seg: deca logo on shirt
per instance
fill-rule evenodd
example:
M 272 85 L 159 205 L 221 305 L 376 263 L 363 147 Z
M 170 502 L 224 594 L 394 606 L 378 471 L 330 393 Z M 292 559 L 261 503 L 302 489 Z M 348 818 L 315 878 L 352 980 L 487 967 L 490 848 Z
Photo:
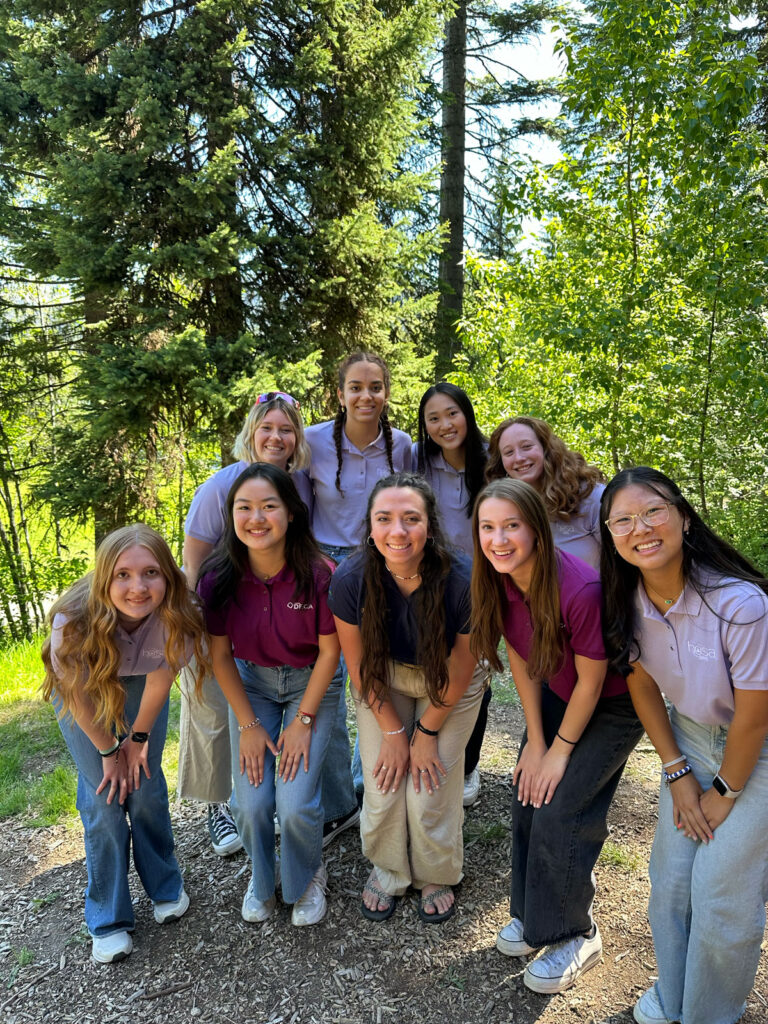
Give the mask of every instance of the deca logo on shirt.
M 711 648 L 707 648 L 701 645 L 689 640 L 687 644 L 688 651 L 696 658 L 699 660 L 715 660 L 715 649 Z
M 308 604 L 303 604 L 300 602 L 287 602 L 287 608 L 291 610 L 313 610 L 314 606 L 312 603 Z

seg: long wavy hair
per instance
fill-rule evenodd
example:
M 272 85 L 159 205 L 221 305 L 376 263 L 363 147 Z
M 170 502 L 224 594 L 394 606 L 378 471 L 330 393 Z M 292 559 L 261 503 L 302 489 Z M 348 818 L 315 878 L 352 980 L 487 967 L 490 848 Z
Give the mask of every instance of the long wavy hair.
M 338 366 L 338 389 L 343 392 L 345 387 L 347 374 L 350 368 L 355 364 L 361 362 L 366 362 L 374 364 L 380 368 L 387 396 L 390 392 L 391 376 L 386 363 L 378 354 L 367 351 L 359 351 L 349 354 Z M 337 470 L 335 480 L 336 489 L 341 493 L 341 476 L 343 455 L 342 444 L 343 431 L 346 420 L 346 410 L 341 404 L 334 420 L 333 437 L 337 460 Z M 379 425 L 384 437 L 388 465 L 391 473 L 394 473 L 392 430 L 385 405 L 379 417 Z
M 370 537 L 372 507 L 377 497 L 384 490 L 395 488 L 408 488 L 419 494 L 423 501 L 427 517 L 428 539 L 423 551 L 421 566 L 421 586 L 412 594 L 418 633 L 417 660 L 424 674 L 427 693 L 431 702 L 438 707 L 443 705 L 442 697 L 448 684 L 445 588 L 451 565 L 451 560 L 439 520 L 434 492 L 423 478 L 414 474 L 402 472 L 379 479 L 369 497 L 366 513 L 366 526 Z M 365 597 L 361 626 L 362 652 L 360 673 L 363 699 L 369 704 L 375 699 L 385 700 L 389 692 L 388 663 L 391 657 L 388 633 L 389 616 L 385 583 L 387 572 L 384 557 L 372 543 L 363 545 Z
M 613 503 L 618 493 L 627 486 L 636 485 L 647 487 L 676 508 L 686 524 L 682 548 L 682 572 L 684 582 L 690 584 L 706 604 L 708 594 L 721 588 L 725 583 L 706 579 L 706 569 L 715 574 L 752 583 L 768 595 L 768 579 L 730 544 L 715 533 L 703 520 L 673 481 L 658 470 L 645 466 L 623 469 L 608 483 L 601 499 L 601 542 L 602 615 L 604 640 L 611 667 L 626 677 L 631 672 L 631 662 L 639 659 L 641 653 L 637 633 L 635 596 L 642 571 L 620 556 L 605 522 L 610 516 Z
M 467 431 L 464 446 L 465 465 L 464 476 L 468 497 L 466 508 L 467 518 L 471 517 L 475 500 L 484 483 L 487 458 L 486 439 L 477 425 L 474 409 L 469 398 L 462 389 L 448 382 L 439 382 L 427 389 L 421 399 L 418 412 L 418 447 L 417 468 L 419 473 L 429 478 L 429 458 L 441 452 L 441 447 L 427 433 L 425 418 L 425 407 L 429 400 L 437 394 L 445 395 L 454 401 L 465 417 Z
M 310 464 L 311 454 L 309 446 L 305 438 L 303 420 L 298 408 L 275 392 L 273 397 L 264 402 L 254 403 L 247 416 L 244 424 L 233 445 L 232 454 L 237 460 L 254 464 L 258 459 L 255 449 L 255 435 L 259 426 L 268 413 L 277 410 L 283 413 L 289 420 L 294 430 L 296 441 L 294 452 L 287 462 L 286 469 L 291 472 L 307 468 Z
M 471 591 L 472 606 L 471 633 L 472 651 L 478 659 L 485 658 L 496 671 L 502 668 L 498 652 L 499 640 L 503 634 L 504 612 L 507 601 L 502 575 L 496 571 L 483 552 L 480 544 L 479 521 L 483 502 L 493 498 L 507 501 L 515 505 L 521 518 L 534 534 L 535 558 L 527 599 L 533 627 L 532 643 L 527 662 L 528 674 L 534 679 L 547 679 L 561 667 L 563 652 L 561 625 L 559 569 L 560 556 L 555 547 L 547 514 L 542 498 L 534 488 L 525 482 L 505 477 L 488 483 L 477 498 L 473 518 L 474 552 Z
M 581 454 L 569 448 L 545 421 L 534 417 L 519 416 L 506 419 L 496 427 L 489 440 L 488 458 L 486 469 L 486 480 L 501 479 L 507 475 L 504 468 L 500 449 L 502 435 L 511 426 L 520 424 L 532 430 L 543 450 L 544 455 L 542 476 L 535 483 L 535 489 L 540 493 L 550 518 L 568 519 L 572 515 L 578 514 L 580 505 L 604 477 L 597 465 L 588 464 Z
M 84 696 L 94 709 L 94 720 L 110 731 L 124 732 L 126 725 L 124 713 L 125 692 L 118 678 L 121 659 L 115 640 L 115 632 L 119 623 L 117 611 L 109 595 L 116 563 L 123 552 L 137 544 L 145 548 L 156 558 L 166 583 L 165 597 L 156 612 L 166 632 L 165 657 L 171 671 L 176 675 L 188 661 L 188 644 L 191 639 L 196 663 L 196 694 L 200 695 L 203 677 L 211 670 L 204 640 L 205 632 L 199 601 L 190 590 L 165 541 L 156 531 L 143 523 L 116 529 L 103 539 L 96 552 L 94 569 L 79 580 L 52 605 L 48 617 L 49 629 L 58 613 L 67 618 L 56 653 L 60 674 L 55 673 L 51 656 L 51 636 L 45 640 L 41 653 L 46 672 L 41 692 L 44 700 L 51 701 L 54 692 L 61 701 L 63 714 L 73 713 L 77 696 Z
M 295 579 L 294 600 L 305 602 L 310 600 L 315 590 L 315 573 L 330 575 L 330 569 L 318 547 L 310 527 L 308 512 L 289 473 L 269 463 L 254 463 L 244 470 L 233 483 L 228 493 L 226 503 L 226 527 L 218 543 L 201 565 L 199 579 L 211 572 L 214 576 L 214 583 L 208 602 L 211 608 L 221 609 L 235 599 L 238 588 L 249 565 L 248 547 L 236 536 L 233 513 L 235 498 L 243 484 L 252 479 L 263 479 L 274 487 L 290 517 L 285 538 L 285 560 Z

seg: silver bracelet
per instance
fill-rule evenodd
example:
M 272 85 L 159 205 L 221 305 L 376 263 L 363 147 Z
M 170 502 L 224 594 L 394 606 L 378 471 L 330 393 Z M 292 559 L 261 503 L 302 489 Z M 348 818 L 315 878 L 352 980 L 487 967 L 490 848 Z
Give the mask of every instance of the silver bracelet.
M 385 735 L 389 736 L 393 735 L 403 734 L 406 730 L 405 725 L 402 725 L 399 729 L 390 731 L 382 731 L 384 736 Z
M 681 755 L 676 758 L 668 762 L 664 763 L 661 767 L 665 771 L 672 766 L 682 761 L 686 761 L 685 755 Z
M 252 721 L 245 725 L 238 725 L 238 731 L 241 733 L 247 730 L 255 727 L 261 724 L 259 718 L 254 718 Z

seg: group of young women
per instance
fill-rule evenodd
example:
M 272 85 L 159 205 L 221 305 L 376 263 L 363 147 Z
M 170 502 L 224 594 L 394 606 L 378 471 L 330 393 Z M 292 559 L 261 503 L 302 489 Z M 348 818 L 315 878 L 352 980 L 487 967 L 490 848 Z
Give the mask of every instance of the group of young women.
M 604 488 L 600 473 L 534 417 L 505 419 L 485 442 L 465 392 L 445 382 L 429 388 L 420 403 L 417 444 L 388 422 L 389 372 L 378 355 L 356 352 L 339 367 L 337 418 L 303 430 L 297 401 L 279 391 L 258 396 L 234 450 L 238 463 L 214 474 L 195 495 L 186 524 L 184 559 L 189 592 L 162 539 L 147 527 L 130 527 L 109 536 L 97 551 L 96 568 L 54 605 L 51 637 L 44 649 L 46 698 L 52 699 L 79 771 L 78 803 L 85 829 L 88 872 L 86 915 L 96 960 L 110 962 L 129 954 L 134 921 L 126 877 L 130 838 L 138 872 L 159 923 L 180 917 L 189 905 L 176 864 L 160 761 L 170 683 L 186 661 L 178 792 L 207 802 L 213 847 L 224 855 L 244 845 L 253 865 L 241 909 L 245 921 L 264 921 L 275 912 L 278 887 L 296 926 L 316 924 L 327 912 L 323 846 L 360 817 L 362 848 L 372 867 L 361 894 L 360 912 L 374 922 L 390 918 L 409 886 L 418 892 L 418 914 L 425 923 L 442 923 L 455 912 L 455 889 L 463 876 L 462 807 L 478 797 L 477 761 L 502 637 L 527 723 L 513 777 L 510 919 L 496 939 L 502 954 L 528 958 L 523 982 L 537 993 L 563 992 L 602 957 L 601 937 L 593 917 L 594 867 L 607 833 L 606 816 L 626 761 L 645 728 L 663 761 L 659 824 L 652 851 L 650 916 L 659 978 L 633 1008 L 638 1024 L 729 1024 L 740 1016 L 756 973 L 768 894 L 768 580 L 706 526 L 670 479 L 651 469 L 624 470 Z M 346 674 L 358 719 L 354 766 L 346 728 Z

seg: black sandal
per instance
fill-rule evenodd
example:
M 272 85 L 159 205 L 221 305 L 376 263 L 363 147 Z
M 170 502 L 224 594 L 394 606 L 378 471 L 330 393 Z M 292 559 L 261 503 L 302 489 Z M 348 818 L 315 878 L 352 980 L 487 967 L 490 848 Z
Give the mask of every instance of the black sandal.
M 371 880 L 378 877 L 373 869 L 363 889 L 367 890 L 375 895 L 380 903 L 386 903 L 387 905 L 384 910 L 373 910 L 366 906 L 365 902 L 361 898 L 361 912 L 363 916 L 370 920 L 378 922 L 384 921 L 388 919 L 393 915 L 397 903 L 398 897 L 385 892 Z
M 418 915 L 422 922 L 429 924 L 440 924 L 452 917 L 456 910 L 456 899 L 451 905 L 449 909 L 443 912 L 437 912 L 436 907 L 434 913 L 426 913 L 425 906 L 434 906 L 435 899 L 455 890 L 453 886 L 445 886 L 436 890 L 425 897 L 420 894 L 418 906 Z

